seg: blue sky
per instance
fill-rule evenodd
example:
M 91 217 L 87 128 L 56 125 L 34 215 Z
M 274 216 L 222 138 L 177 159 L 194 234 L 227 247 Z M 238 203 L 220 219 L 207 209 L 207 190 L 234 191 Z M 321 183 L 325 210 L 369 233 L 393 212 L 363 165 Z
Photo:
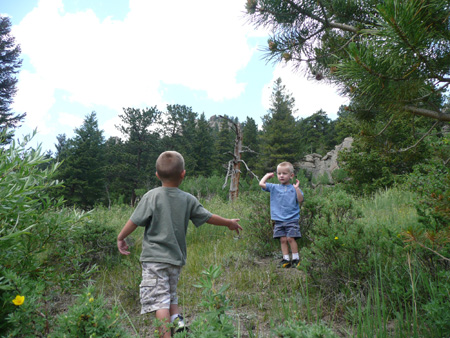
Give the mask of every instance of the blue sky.
M 19 74 L 18 91 L 12 108 L 18 113 L 27 112 L 26 120 L 16 134 L 19 138 L 37 128 L 38 132 L 32 144 L 42 143 L 43 150 L 53 150 L 57 135 L 62 134 L 72 137 L 74 129 L 81 125 L 85 116 L 95 111 L 105 136 L 120 136 L 114 126 L 120 122 L 118 116 L 126 107 L 141 108 L 156 106 L 164 112 L 167 104 L 179 104 L 188 106 L 198 113 L 205 113 L 206 117 L 221 114 L 238 117 L 241 122 L 251 116 L 259 126 L 268 109 L 274 80 L 280 77 L 296 101 L 296 117 L 308 117 L 322 108 L 334 120 L 340 105 L 348 101 L 337 95 L 335 89 L 325 83 L 306 79 L 302 73 L 293 72 L 289 64 L 268 64 L 263 58 L 262 49 L 266 44 L 270 32 L 259 30 L 248 24 L 244 11 L 246 0 L 179 0 L 163 1 L 141 0 L 8 0 L 0 6 L 0 14 L 11 16 L 12 32 L 22 49 L 23 65 Z

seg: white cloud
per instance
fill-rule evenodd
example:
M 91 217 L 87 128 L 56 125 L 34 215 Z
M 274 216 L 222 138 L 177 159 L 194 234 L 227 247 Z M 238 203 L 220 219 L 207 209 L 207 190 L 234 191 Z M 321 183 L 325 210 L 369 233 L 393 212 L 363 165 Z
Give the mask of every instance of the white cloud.
M 58 122 L 60 125 L 67 126 L 74 128 L 78 128 L 83 124 L 84 120 L 85 119 L 81 117 L 76 115 L 64 112 L 60 112 L 58 116 Z
M 38 132 L 42 134 L 48 134 L 52 131 L 47 127 L 48 117 L 48 112 L 55 102 L 54 93 L 54 88 L 40 74 L 32 73 L 24 69 L 19 75 L 18 80 L 18 90 L 13 103 L 12 108 L 18 113 L 26 112 L 27 114 L 26 120 L 31 129 L 37 128 Z
M 69 93 L 69 99 L 87 106 L 100 105 L 119 110 L 123 107 L 162 104 L 160 89 L 162 83 L 182 85 L 195 90 L 205 90 L 209 98 L 217 101 L 238 97 L 243 91 L 246 84 L 237 82 L 236 73 L 246 66 L 253 52 L 247 44 L 246 35 L 250 28 L 243 26 L 244 20 L 238 15 L 244 6 L 241 0 L 229 1 L 220 5 L 208 0 L 186 1 L 164 1 L 130 0 L 130 11 L 123 21 L 108 19 L 101 21 L 92 10 L 74 13 L 65 13 L 62 0 L 42 0 L 14 29 L 14 34 L 21 45 L 23 55 L 27 55 L 36 73 L 47 83 L 52 83 L 55 89 L 61 89 Z M 22 90 L 21 82 L 18 90 Z
M 332 119 L 336 119 L 338 110 L 341 105 L 348 104 L 348 99 L 339 95 L 336 88 L 324 81 L 310 80 L 300 71 L 293 71 L 290 66 L 280 62 L 275 68 L 273 78 L 271 82 L 264 86 L 262 97 L 262 103 L 265 108 L 269 109 L 274 80 L 280 77 L 288 92 L 291 93 L 295 100 L 296 117 L 307 118 L 321 109 L 326 112 L 328 117 Z
M 123 135 L 120 132 L 115 126 L 118 125 L 122 124 L 122 122 L 118 115 L 115 117 L 106 121 L 101 125 L 99 127 L 100 130 L 104 130 L 104 135 L 106 138 L 113 137 L 121 137 L 122 139 Z

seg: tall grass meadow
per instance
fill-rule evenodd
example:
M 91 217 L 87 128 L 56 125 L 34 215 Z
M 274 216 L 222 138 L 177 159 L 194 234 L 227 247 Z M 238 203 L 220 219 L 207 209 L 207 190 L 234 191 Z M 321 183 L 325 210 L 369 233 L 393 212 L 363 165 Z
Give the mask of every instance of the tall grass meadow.
M 448 226 L 445 222 L 445 203 L 444 179 L 423 177 L 423 170 L 418 168 L 414 175 L 404 180 L 404 185 L 377 192 L 369 196 L 353 196 L 339 186 L 312 189 L 307 180 L 301 178 L 305 199 L 301 209 L 300 268 L 282 269 L 278 267 L 280 256 L 279 242 L 273 240 L 268 195 L 260 190 L 255 182 L 242 187 L 237 201 L 229 202 L 221 177 L 187 179 L 181 187 L 196 196 L 209 211 L 228 218 L 240 218 L 243 230 L 239 236 L 225 228 L 206 224 L 199 227 L 188 226 L 188 263 L 182 270 L 178 291 L 181 310 L 192 331 L 176 334 L 181 337 L 444 337 L 450 332 L 450 278 Z M 131 252 L 130 256 L 120 256 L 116 247 L 116 236 L 133 212 L 131 206 L 116 202 L 108 208 L 99 206 L 88 212 L 64 207 L 64 201 L 51 192 L 61 184 L 51 178 L 59 165 L 47 167 L 40 149 L 30 150 L 24 143 L 13 143 L 0 153 L 0 275 L 0 337 L 113 337 L 154 337 L 158 324 L 152 315 L 140 315 L 139 288 L 141 277 L 140 254 L 143 229 L 138 229 L 127 239 Z M 422 203 L 427 196 L 436 204 Z

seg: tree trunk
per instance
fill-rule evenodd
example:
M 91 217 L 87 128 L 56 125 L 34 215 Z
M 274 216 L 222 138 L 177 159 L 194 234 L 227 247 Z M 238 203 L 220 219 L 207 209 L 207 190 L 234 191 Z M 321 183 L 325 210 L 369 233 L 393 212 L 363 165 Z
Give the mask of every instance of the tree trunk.
M 242 148 L 243 136 L 242 131 L 239 124 L 234 122 L 229 119 L 225 117 L 221 116 L 222 118 L 226 118 L 233 124 L 236 135 L 233 154 L 233 158 L 229 167 L 229 173 L 226 174 L 231 176 L 230 182 L 229 197 L 230 201 L 234 201 L 238 198 L 239 190 L 239 183 L 241 171 L 240 172 L 241 160 Z

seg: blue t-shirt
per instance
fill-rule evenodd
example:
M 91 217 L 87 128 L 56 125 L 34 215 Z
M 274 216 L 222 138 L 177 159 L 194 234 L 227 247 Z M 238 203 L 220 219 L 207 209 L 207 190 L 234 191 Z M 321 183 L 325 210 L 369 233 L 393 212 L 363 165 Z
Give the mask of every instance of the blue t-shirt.
M 264 191 L 270 192 L 270 201 L 271 219 L 275 221 L 294 221 L 300 218 L 299 212 L 300 213 L 299 203 L 297 198 L 297 194 L 293 185 L 291 184 L 286 185 L 278 184 L 266 183 L 266 189 L 263 188 Z

